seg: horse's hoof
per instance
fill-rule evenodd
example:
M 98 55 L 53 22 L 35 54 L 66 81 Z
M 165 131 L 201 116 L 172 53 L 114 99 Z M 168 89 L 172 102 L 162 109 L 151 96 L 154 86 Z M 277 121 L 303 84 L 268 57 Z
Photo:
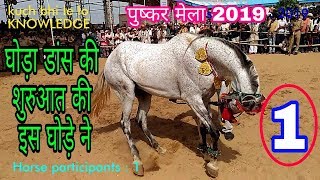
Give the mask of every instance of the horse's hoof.
M 218 175 L 219 169 L 217 163 L 217 159 L 215 159 L 213 160 L 208 163 L 207 162 L 206 169 L 207 174 L 214 178 L 216 178 Z
M 156 149 L 157 152 L 162 155 L 166 153 L 166 149 L 161 147 L 162 146 L 158 146 Z
M 144 169 L 143 165 L 141 161 L 135 161 L 134 160 L 132 169 L 134 174 L 138 176 L 143 176 L 144 174 Z
M 232 132 L 228 132 L 224 134 L 225 139 L 229 141 L 233 140 L 234 138 L 234 134 Z

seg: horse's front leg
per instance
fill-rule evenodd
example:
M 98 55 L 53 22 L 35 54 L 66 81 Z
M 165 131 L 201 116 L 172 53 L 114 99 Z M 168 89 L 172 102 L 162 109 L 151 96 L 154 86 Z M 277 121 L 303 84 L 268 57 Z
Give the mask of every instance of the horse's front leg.
M 200 126 L 201 124 L 206 128 L 199 127 L 202 140 L 206 139 L 206 136 L 201 135 L 204 134 L 206 135 L 208 132 L 211 136 L 213 140 L 212 149 L 213 152 L 218 152 L 218 142 L 220 135 L 219 129 L 216 126 L 212 121 L 209 112 L 204 103 L 201 96 L 189 96 L 186 100 L 191 108 L 195 113 L 199 119 L 200 121 Z M 213 158 L 207 165 L 207 170 L 209 174 L 216 177 L 218 173 L 218 167 L 216 162 L 217 162 L 216 158 Z

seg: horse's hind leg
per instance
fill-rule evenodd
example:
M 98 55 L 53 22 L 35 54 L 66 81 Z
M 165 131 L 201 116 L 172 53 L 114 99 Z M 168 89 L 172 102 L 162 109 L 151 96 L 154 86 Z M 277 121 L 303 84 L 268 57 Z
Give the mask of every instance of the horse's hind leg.
M 163 154 L 164 154 L 166 150 L 160 146 L 158 142 L 156 141 L 154 137 L 151 133 L 147 126 L 147 114 L 150 108 L 151 102 L 151 97 L 153 96 L 143 90 L 137 89 L 135 94 L 139 102 L 139 105 L 136 119 L 140 128 L 141 128 L 145 135 L 149 141 L 151 145 L 158 153 Z
M 131 80 L 127 79 L 122 79 L 122 85 L 117 87 L 116 90 L 119 97 L 122 102 L 123 110 L 122 114 L 121 121 L 120 121 L 122 129 L 126 137 L 134 160 L 133 165 L 133 172 L 137 175 L 142 176 L 144 173 L 144 171 L 140 156 L 139 157 L 139 152 L 135 145 L 135 144 L 131 135 L 131 129 L 130 116 L 135 96 L 135 91 L 134 93 L 135 86 L 133 82 Z
M 197 127 L 199 135 L 200 140 L 199 143 L 198 148 L 202 153 L 205 152 L 206 152 L 207 144 L 207 138 L 206 140 L 207 134 L 206 127 L 201 123 L 199 119 L 196 119 Z M 207 161 L 206 157 L 205 160 Z

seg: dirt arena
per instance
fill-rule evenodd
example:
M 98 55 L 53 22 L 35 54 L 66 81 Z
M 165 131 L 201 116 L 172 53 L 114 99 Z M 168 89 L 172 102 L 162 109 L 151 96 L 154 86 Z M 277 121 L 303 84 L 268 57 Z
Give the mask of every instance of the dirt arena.
M 126 140 L 119 123 L 121 110 L 119 102 L 114 93 L 99 118 L 91 120 L 94 126 L 92 142 L 92 150 L 90 154 L 86 153 L 85 147 L 80 145 L 78 131 L 75 135 L 76 146 L 71 159 L 67 161 L 65 151 L 55 154 L 47 146 L 44 125 L 48 123 L 53 123 L 53 115 L 37 110 L 31 115 L 28 111 L 28 118 L 26 123 L 40 123 L 44 126 L 41 134 L 41 150 L 39 154 L 33 154 L 30 150 L 27 158 L 18 151 L 18 142 L 17 121 L 14 115 L 15 109 L 11 104 L 12 94 L 11 90 L 14 84 L 33 84 L 37 85 L 62 84 L 68 84 L 67 103 L 67 111 L 75 120 L 77 116 L 70 103 L 71 95 L 69 88 L 71 84 L 76 84 L 77 77 L 83 73 L 76 63 L 73 76 L 59 75 L 51 76 L 47 75 L 44 69 L 40 69 L 37 76 L 31 75 L 30 83 L 25 83 L 24 75 L 12 76 L 1 72 L 0 83 L 1 90 L 0 97 L 0 110 L 1 114 L 0 125 L 0 179 L 117 179 L 190 179 L 195 180 L 210 179 L 205 172 L 203 160 L 196 149 L 199 137 L 194 121 L 195 115 L 187 105 L 176 105 L 163 98 L 153 97 L 151 109 L 148 118 L 148 126 L 159 142 L 167 151 L 165 155 L 159 155 L 149 146 L 145 137 L 133 120 L 132 131 L 145 168 L 145 176 L 141 178 L 133 175 L 130 168 L 132 160 Z M 223 154 L 219 157 L 219 180 L 239 179 L 270 180 L 286 179 L 295 180 L 316 180 L 320 179 L 319 165 L 320 161 L 320 144 L 318 140 L 310 156 L 300 165 L 293 167 L 284 167 L 277 164 L 269 158 L 262 145 L 259 132 L 259 115 L 251 116 L 244 114 L 238 120 L 242 123 L 234 129 L 235 140 L 228 142 L 221 136 L 220 148 Z M 266 96 L 277 86 L 284 83 L 293 83 L 299 85 L 307 91 L 315 103 L 318 113 L 320 113 L 320 70 L 320 53 L 308 53 L 295 56 L 275 55 L 250 55 L 258 71 L 261 83 L 262 93 Z M 272 124 L 270 118 L 270 108 L 281 105 L 292 99 L 300 100 L 300 132 L 309 136 L 309 146 L 312 139 L 314 123 L 312 111 L 305 97 L 293 89 L 285 89 L 275 94 L 267 107 L 267 111 L 264 120 L 265 139 L 269 145 L 271 136 L 279 133 L 279 125 Z M 27 173 L 13 172 L 12 167 L 13 162 L 21 162 L 27 164 L 45 164 L 49 166 L 53 164 L 69 164 L 73 162 L 93 164 L 109 164 L 114 163 L 121 165 L 121 173 L 107 172 L 90 174 L 69 172 L 52 175 L 50 169 L 45 173 Z M 302 157 L 302 155 L 284 154 L 274 154 L 283 161 L 292 162 Z M 90 75 L 89 78 L 93 87 L 96 81 L 97 76 Z M 135 102 L 132 117 L 134 119 L 137 109 L 137 102 Z M 104 66 L 105 60 L 100 60 L 100 71 Z M 216 108 L 212 108 L 216 116 Z

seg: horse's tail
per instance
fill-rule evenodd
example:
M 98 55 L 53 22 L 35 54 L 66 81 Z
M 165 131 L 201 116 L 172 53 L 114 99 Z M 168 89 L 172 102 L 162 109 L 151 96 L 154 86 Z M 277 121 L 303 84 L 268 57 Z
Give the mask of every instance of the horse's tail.
M 101 111 L 108 99 L 109 101 L 110 97 L 110 87 L 108 83 L 107 84 L 103 71 L 99 76 L 92 95 L 92 110 L 90 114 L 90 116 L 97 117 Z

